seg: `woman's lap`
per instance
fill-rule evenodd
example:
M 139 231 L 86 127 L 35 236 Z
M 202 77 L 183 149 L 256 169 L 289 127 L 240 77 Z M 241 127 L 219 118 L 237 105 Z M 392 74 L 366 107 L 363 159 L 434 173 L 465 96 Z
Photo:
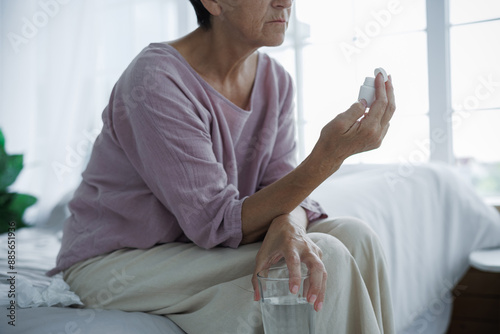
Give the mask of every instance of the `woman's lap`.
M 73 290 L 78 294 L 86 306 L 92 308 L 118 309 L 126 311 L 139 311 L 166 315 L 175 322 L 188 333 L 237 333 L 262 334 L 262 326 L 259 302 L 253 302 L 253 293 L 251 278 L 254 269 L 255 257 L 260 247 L 260 243 L 241 246 L 237 249 L 219 248 L 204 250 L 193 244 L 181 243 L 172 243 L 157 246 L 148 250 L 124 249 L 79 263 L 65 271 L 64 277 Z M 339 317 L 336 321 L 343 323 L 342 328 L 351 328 L 349 324 L 350 312 L 339 312 L 338 308 L 356 304 L 355 308 L 361 308 L 361 316 L 369 327 L 378 326 L 372 322 L 375 318 L 380 324 L 378 305 L 372 305 L 374 300 L 380 300 L 379 292 L 367 291 L 363 280 L 367 274 L 360 272 L 349 248 L 356 252 L 356 244 L 372 233 L 356 220 L 346 219 L 335 219 L 312 224 L 308 230 L 313 241 L 317 243 L 330 260 L 325 263 L 329 272 L 330 287 L 328 291 L 336 296 L 326 296 L 325 307 L 329 302 L 334 304 L 321 311 L 319 321 L 324 322 L 331 316 L 325 314 L 331 312 Z M 346 302 L 346 298 L 350 300 L 353 293 L 358 300 Z M 348 286 L 352 289 L 363 291 L 342 291 Z M 368 283 L 369 290 L 373 290 L 375 285 Z M 373 332 L 367 329 L 362 332 Z M 342 267 L 350 267 L 349 271 Z M 345 270 L 346 274 L 338 274 Z M 367 295 L 359 297 L 359 293 Z

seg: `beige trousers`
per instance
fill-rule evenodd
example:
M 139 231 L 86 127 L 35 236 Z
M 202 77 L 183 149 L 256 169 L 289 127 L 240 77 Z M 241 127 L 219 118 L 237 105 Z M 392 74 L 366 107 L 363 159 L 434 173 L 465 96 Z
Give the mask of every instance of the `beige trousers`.
M 254 268 L 255 257 L 261 243 L 245 245 L 237 249 L 221 248 L 205 250 L 188 243 L 169 243 L 145 250 L 125 249 L 77 263 L 64 272 L 64 279 L 89 308 L 117 309 L 127 311 L 139 311 L 168 316 L 172 320 L 188 334 L 262 334 L 263 330 L 259 302 L 254 302 L 251 278 Z M 379 240 L 369 226 L 354 218 L 336 218 L 313 223 L 308 229 L 309 237 L 321 248 L 328 275 L 326 295 L 323 309 L 316 314 L 316 329 L 318 334 L 363 333 L 394 333 L 390 292 L 385 259 Z

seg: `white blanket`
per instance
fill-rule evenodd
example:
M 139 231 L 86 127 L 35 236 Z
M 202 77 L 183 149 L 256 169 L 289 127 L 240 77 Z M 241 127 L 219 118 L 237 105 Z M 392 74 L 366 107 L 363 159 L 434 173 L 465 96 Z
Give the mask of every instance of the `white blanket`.
M 344 167 L 315 191 L 312 196 L 322 204 L 331 217 L 349 215 L 363 219 L 376 231 L 386 252 L 392 289 L 392 295 L 397 333 L 433 333 L 432 329 L 434 320 L 441 320 L 441 326 L 447 326 L 447 314 L 454 298 L 450 291 L 468 269 L 468 256 L 473 250 L 492 247 L 500 247 L 500 215 L 494 208 L 487 206 L 471 187 L 451 168 L 440 165 L 427 165 L 409 168 L 400 165 L 360 166 Z
M 493 209 L 487 206 L 465 182 L 450 168 L 437 165 L 427 165 L 403 170 L 401 166 L 345 166 L 316 190 L 311 196 L 322 204 L 331 217 L 348 215 L 360 218 L 367 222 L 378 234 L 385 250 L 388 263 L 397 333 L 429 333 L 442 334 L 445 330 L 453 297 L 449 292 L 468 268 L 468 256 L 471 251 L 482 248 L 500 247 L 500 215 Z M 140 313 L 48 307 L 23 309 L 17 309 L 17 324 L 15 328 L 8 325 L 2 306 L 0 333 L 58 333 L 73 332 L 97 334 L 114 332 L 127 333 L 162 333 L 179 334 L 184 333 L 165 317 Z M 17 248 L 18 252 L 17 265 L 19 272 L 32 282 L 33 287 L 48 287 L 50 282 L 42 273 L 53 266 L 60 242 L 54 233 L 41 233 L 39 229 L 18 230 Z M 0 239 L 0 275 L 6 273 L 6 243 L 4 234 Z

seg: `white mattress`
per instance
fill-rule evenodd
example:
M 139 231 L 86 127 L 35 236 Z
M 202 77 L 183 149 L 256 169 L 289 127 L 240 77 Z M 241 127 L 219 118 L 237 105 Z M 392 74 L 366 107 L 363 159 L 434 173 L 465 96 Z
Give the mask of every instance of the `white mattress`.
M 500 216 L 494 208 L 487 206 L 471 187 L 462 180 L 453 169 L 440 165 L 428 165 L 408 168 L 408 166 L 397 165 L 361 166 L 343 168 L 313 193 L 312 197 L 321 202 L 331 216 L 351 215 L 363 219 L 376 231 L 385 250 L 388 263 L 397 333 L 443 333 L 446 328 L 453 298 L 450 291 L 468 269 L 468 257 L 471 251 L 483 248 L 500 247 Z
M 500 246 L 500 216 L 494 209 L 490 208 L 449 168 L 435 165 L 427 165 L 402 171 L 400 165 L 388 166 L 345 166 L 311 195 L 322 204 L 331 217 L 348 215 L 362 218 L 377 232 L 385 250 L 389 268 L 397 333 L 444 333 L 447 327 L 453 298 L 449 292 L 468 268 L 468 255 L 472 250 Z M 0 333 L 64 333 L 68 332 L 91 333 L 148 333 L 179 334 L 183 333 L 175 324 L 165 317 L 141 313 L 131 313 L 119 311 L 87 310 L 63 307 L 43 307 L 16 310 L 16 327 L 8 326 L 5 314 L 6 308 L 2 306 L 0 325 Z M 59 239 L 56 233 L 33 228 L 18 231 L 16 265 L 19 275 L 25 277 L 36 287 L 48 286 L 50 280 L 41 274 L 53 266 L 59 245 Z M 5 234 L 0 239 L 0 280 L 4 283 L 7 270 Z M 5 287 L 0 286 L 1 295 L 5 297 Z M 9 301 L 0 297 L 0 304 Z
M 56 306 L 52 307 L 16 308 L 16 327 L 9 325 L 5 306 L 1 306 L 0 333 L 24 333 L 29 334 L 54 333 L 105 334 L 114 333 L 133 334 L 140 333 L 163 334 L 185 334 L 172 321 L 165 317 L 138 312 L 127 312 L 106 310 L 82 309 Z M 38 228 L 30 228 L 17 231 L 16 236 L 16 251 L 17 255 L 15 268 L 18 288 L 20 279 L 25 279 L 32 283 L 33 290 L 43 290 L 55 279 L 61 279 L 61 273 L 50 279 L 43 274 L 54 266 L 60 243 L 60 232 L 56 233 Z M 6 235 L 1 235 L 0 240 L 1 249 L 0 258 L 0 281 L 5 284 L 5 274 L 9 271 L 6 265 Z M 0 285 L 0 306 L 10 302 L 6 292 L 7 284 Z M 24 295 L 28 292 L 19 290 L 15 293 Z

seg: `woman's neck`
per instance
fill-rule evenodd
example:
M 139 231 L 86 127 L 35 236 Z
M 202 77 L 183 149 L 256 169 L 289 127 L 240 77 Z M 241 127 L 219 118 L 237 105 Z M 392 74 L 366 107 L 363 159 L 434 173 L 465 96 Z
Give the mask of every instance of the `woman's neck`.
M 197 72 L 208 81 L 221 83 L 228 82 L 237 82 L 241 76 L 253 75 L 255 71 L 257 57 L 256 48 L 245 47 L 233 42 L 227 41 L 222 35 L 211 29 L 199 28 L 186 36 L 169 44 L 180 52 L 180 53 Z
M 169 44 L 177 50 L 186 60 L 200 76 L 204 78 L 211 86 L 235 104 L 244 109 L 248 107 L 256 74 L 258 59 L 257 48 L 244 47 L 228 41 L 215 31 L 211 29 L 207 30 L 199 28 L 184 37 Z

